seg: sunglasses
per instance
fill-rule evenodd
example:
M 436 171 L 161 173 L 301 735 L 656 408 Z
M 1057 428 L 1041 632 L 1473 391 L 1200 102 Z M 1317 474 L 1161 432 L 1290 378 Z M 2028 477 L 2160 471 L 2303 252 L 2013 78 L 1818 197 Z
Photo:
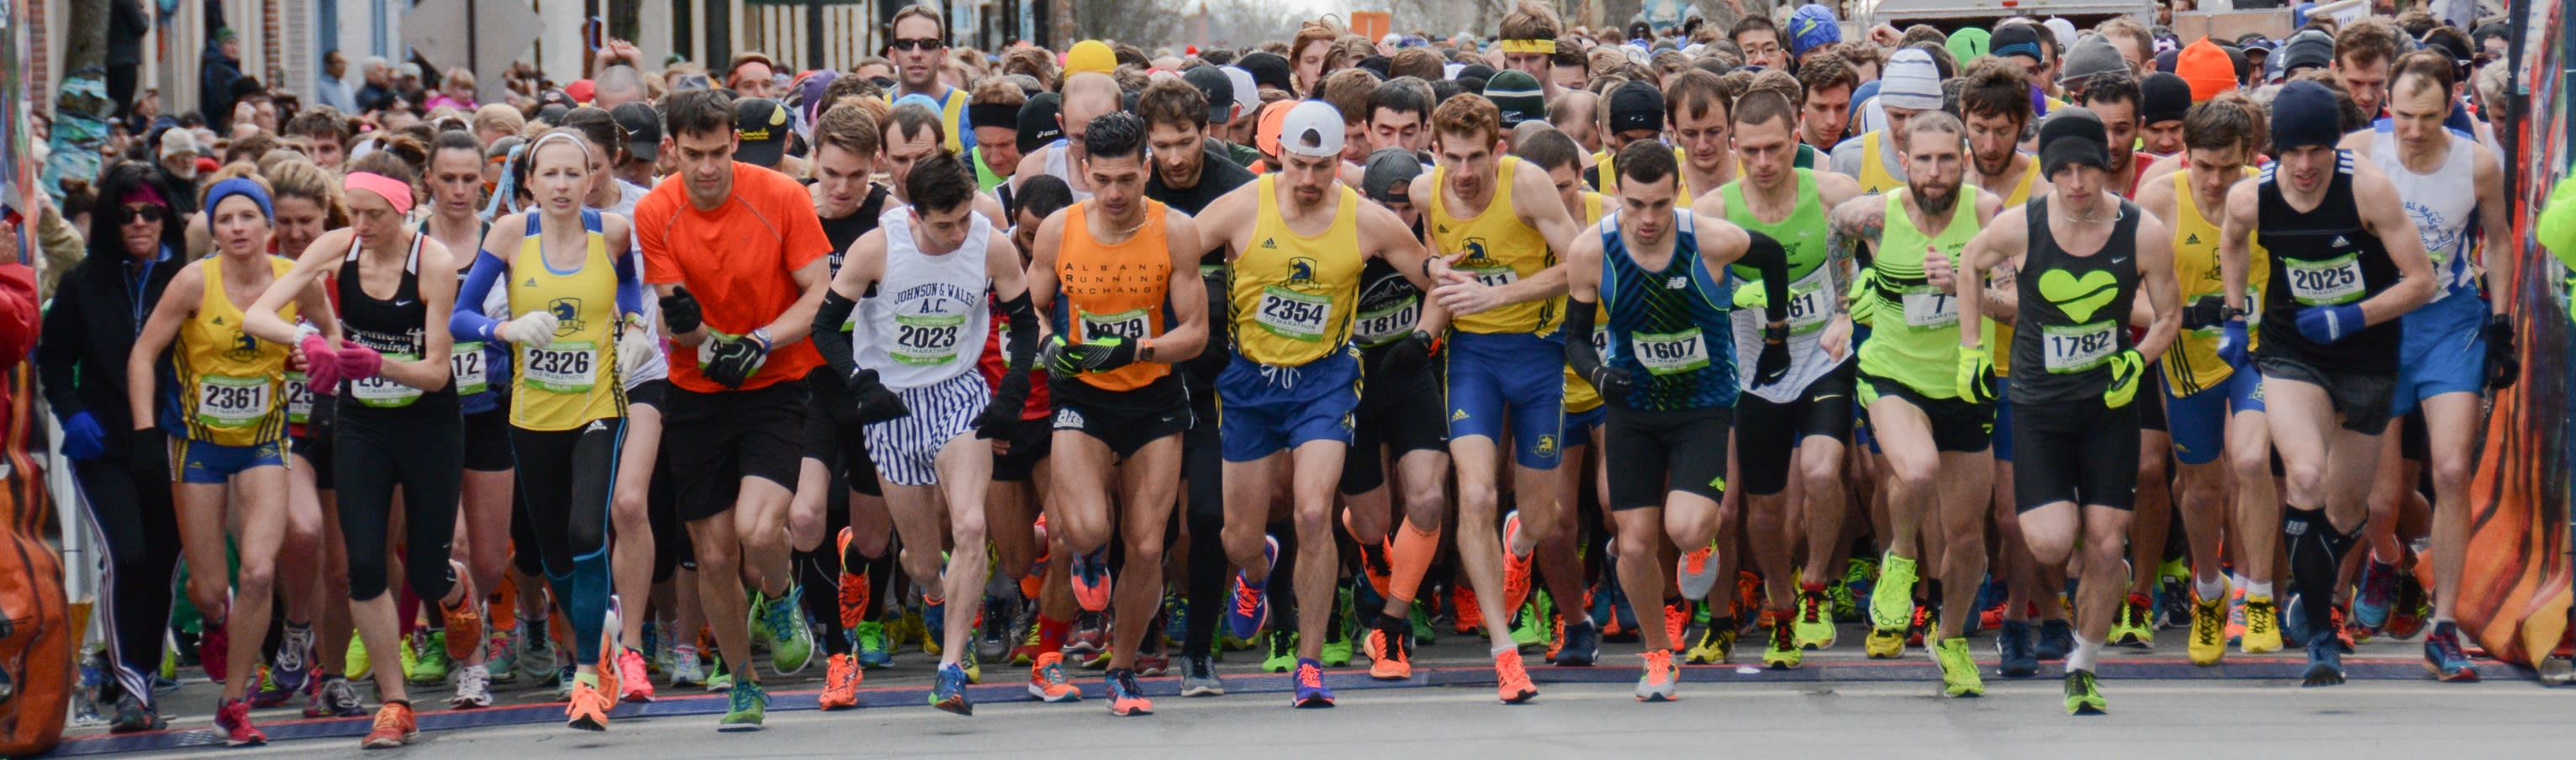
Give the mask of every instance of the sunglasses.
M 127 214 L 127 221 L 159 222 L 164 220 L 168 212 L 166 207 L 155 204 L 129 204 L 124 207 Z
M 888 43 L 888 48 L 895 51 L 916 50 L 934 50 L 944 47 L 944 41 L 937 38 L 895 38 Z

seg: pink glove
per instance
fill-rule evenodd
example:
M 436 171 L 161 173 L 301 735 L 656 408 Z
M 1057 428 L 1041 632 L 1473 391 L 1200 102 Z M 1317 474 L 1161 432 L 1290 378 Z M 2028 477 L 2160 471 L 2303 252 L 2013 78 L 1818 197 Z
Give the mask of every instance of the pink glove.
M 305 358 L 306 387 L 316 394 L 330 395 L 336 393 L 336 388 L 343 376 L 339 368 L 338 352 L 331 348 L 329 340 L 317 334 L 305 336 L 299 347 Z
M 336 351 L 337 365 L 340 377 L 351 380 L 364 380 L 378 377 L 382 368 L 382 358 L 380 353 L 360 344 L 343 340 L 343 346 Z

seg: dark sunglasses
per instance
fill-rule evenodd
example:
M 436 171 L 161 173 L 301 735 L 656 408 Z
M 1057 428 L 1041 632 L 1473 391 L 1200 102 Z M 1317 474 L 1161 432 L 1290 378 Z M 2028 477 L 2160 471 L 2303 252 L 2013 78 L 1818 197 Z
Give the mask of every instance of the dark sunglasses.
M 153 222 L 159 222 L 164 220 L 168 212 L 166 207 L 155 204 L 130 204 L 125 206 L 128 222 L 138 221 Z
M 895 51 L 916 50 L 934 50 L 944 47 L 944 41 L 937 38 L 895 38 L 888 43 L 888 48 Z

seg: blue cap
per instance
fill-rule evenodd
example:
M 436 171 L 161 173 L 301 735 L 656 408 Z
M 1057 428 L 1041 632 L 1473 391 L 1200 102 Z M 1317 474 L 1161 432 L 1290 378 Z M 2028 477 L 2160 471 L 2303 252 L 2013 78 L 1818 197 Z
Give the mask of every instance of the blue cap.
M 1838 21 L 1829 7 L 1812 3 L 1798 8 L 1788 20 L 1787 28 L 1789 32 L 1792 56 L 1803 56 L 1807 51 L 1820 46 L 1841 43 L 1841 32 Z

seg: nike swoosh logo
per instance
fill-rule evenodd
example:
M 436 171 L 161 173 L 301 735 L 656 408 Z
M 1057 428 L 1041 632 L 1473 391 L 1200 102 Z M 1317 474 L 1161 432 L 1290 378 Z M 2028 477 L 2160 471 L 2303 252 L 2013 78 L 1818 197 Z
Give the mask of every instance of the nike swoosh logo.
M 2127 262 L 2130 259 L 2127 257 L 2110 258 L 2110 262 L 2115 265 Z
M 407 307 L 416 303 L 416 301 L 408 300 L 398 300 L 393 303 L 398 307 Z

